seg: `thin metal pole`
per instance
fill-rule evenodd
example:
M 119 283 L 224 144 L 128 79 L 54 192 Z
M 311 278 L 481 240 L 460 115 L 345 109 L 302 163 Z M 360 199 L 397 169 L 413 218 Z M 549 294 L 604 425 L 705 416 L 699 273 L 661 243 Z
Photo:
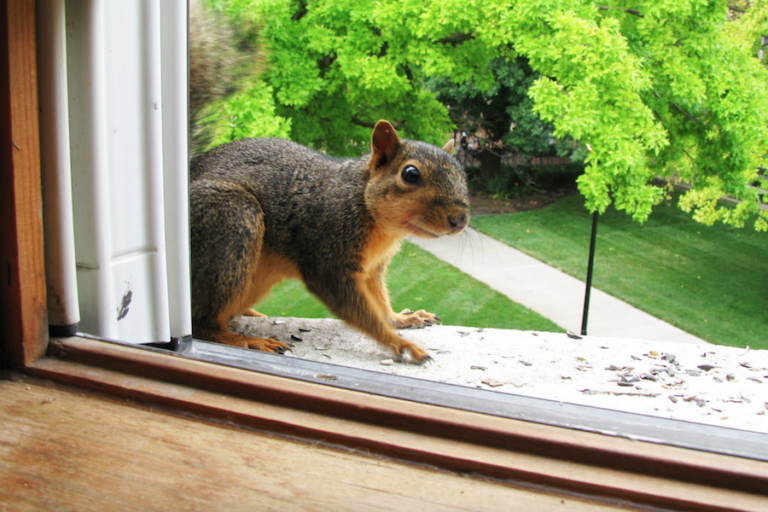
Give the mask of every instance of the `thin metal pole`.
M 598 222 L 599 214 L 597 211 L 593 213 L 591 237 L 588 264 L 586 285 L 581 331 L 581 335 L 587 335 L 587 328 L 591 290 L 594 266 L 594 260 Z

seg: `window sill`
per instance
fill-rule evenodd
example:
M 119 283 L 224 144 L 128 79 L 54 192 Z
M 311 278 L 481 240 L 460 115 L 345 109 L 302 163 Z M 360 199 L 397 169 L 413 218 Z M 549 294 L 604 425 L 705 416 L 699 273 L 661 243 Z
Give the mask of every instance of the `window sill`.
M 144 350 L 77 337 L 51 340 L 49 356 L 27 366 L 28 374 L 239 425 L 368 451 L 382 455 L 524 485 L 544 486 L 551 492 L 576 493 L 600 501 L 624 500 L 629 504 L 684 510 L 764 510 L 768 503 L 768 463 L 638 441 L 402 400 L 197 361 L 156 351 Z

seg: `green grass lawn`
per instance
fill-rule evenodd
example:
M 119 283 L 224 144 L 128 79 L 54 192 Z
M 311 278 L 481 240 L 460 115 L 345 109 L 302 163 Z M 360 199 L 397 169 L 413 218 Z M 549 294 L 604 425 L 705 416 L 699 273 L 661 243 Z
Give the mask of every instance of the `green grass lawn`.
M 478 327 L 489 327 L 558 332 L 563 331 L 556 324 L 515 302 L 414 245 L 406 242 L 389 267 L 387 282 L 394 309 L 398 311 L 408 308 L 413 310 L 424 309 L 440 316 L 444 324 Z M 287 281 L 274 288 L 272 295 L 256 306 L 257 310 L 269 316 L 290 316 L 310 318 L 324 318 L 333 316 L 320 301 L 307 292 L 303 284 L 297 281 Z
M 755 233 L 752 228 L 737 229 L 720 226 L 708 227 L 697 223 L 669 202 L 656 207 L 647 222 L 642 226 L 634 222 L 625 214 L 611 209 L 600 218 L 595 264 L 594 286 L 692 334 L 717 344 L 768 349 L 768 233 Z M 472 223 L 474 227 L 575 277 L 585 280 L 592 216 L 583 208 L 583 197 L 574 194 L 542 210 L 512 214 L 474 217 Z

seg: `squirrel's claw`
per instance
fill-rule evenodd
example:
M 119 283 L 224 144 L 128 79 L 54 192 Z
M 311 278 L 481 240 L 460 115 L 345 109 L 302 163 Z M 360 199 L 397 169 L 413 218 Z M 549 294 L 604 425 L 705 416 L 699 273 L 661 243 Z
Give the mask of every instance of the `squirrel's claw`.
M 420 361 L 416 361 L 415 364 L 422 365 L 433 362 L 434 360 L 430 355 L 426 354 L 425 355 Z
M 433 325 L 434 325 L 443 321 L 436 315 L 428 312 L 423 309 L 415 312 L 409 309 L 404 309 L 402 312 L 393 314 L 393 322 L 396 328 L 404 329 L 405 328 L 422 328 Z
M 396 362 L 404 363 L 404 362 L 418 365 L 422 365 L 433 360 L 433 358 L 417 345 L 406 342 L 405 341 L 402 346 L 397 351 L 394 358 Z M 408 352 L 410 357 L 407 360 L 403 358 L 403 352 Z
M 290 348 L 286 343 L 280 342 L 271 338 L 268 339 L 264 338 L 252 338 L 248 337 L 246 341 L 248 348 L 271 353 L 283 354 Z

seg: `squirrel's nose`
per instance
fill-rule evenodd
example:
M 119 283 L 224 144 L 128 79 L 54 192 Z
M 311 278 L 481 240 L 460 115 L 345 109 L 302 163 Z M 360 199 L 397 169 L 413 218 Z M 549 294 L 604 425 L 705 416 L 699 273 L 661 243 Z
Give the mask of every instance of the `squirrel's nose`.
M 451 231 L 457 232 L 461 230 L 466 227 L 468 218 L 466 213 L 461 213 L 448 216 L 448 221 Z

